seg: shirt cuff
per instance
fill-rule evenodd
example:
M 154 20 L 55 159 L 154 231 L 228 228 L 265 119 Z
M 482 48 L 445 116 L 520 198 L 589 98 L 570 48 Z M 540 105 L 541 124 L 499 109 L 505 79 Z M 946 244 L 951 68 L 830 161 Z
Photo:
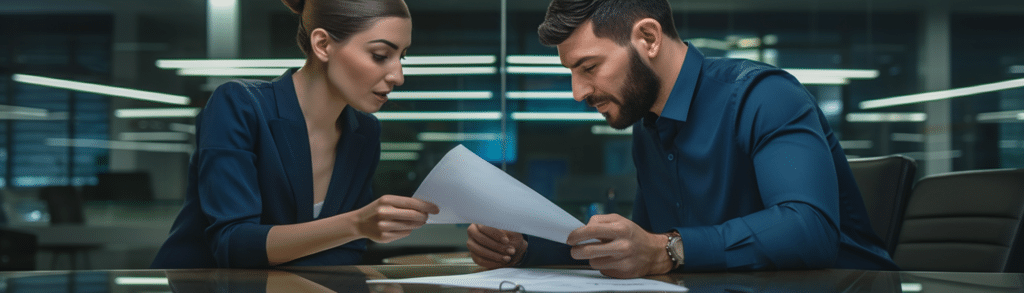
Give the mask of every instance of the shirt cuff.
M 684 250 L 684 258 L 685 262 L 680 269 L 688 271 L 724 270 L 726 268 L 724 248 L 724 242 L 721 236 L 714 227 L 705 226 L 703 227 L 696 227 L 674 228 L 680 235 L 680 239 L 683 244 Z

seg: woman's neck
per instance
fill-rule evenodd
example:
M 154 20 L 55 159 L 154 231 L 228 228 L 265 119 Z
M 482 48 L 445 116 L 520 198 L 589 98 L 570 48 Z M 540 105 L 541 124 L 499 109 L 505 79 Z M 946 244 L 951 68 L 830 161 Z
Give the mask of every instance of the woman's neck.
M 307 60 L 306 64 L 292 75 L 292 77 L 301 110 L 308 126 L 321 125 L 334 125 L 338 117 L 342 111 L 347 106 L 343 99 L 339 98 L 340 93 L 331 87 L 327 79 L 323 65 L 311 60 Z

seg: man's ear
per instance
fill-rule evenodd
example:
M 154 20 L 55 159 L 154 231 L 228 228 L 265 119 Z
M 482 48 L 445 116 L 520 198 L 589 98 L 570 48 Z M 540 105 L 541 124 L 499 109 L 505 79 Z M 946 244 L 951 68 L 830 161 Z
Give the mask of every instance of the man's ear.
M 327 62 L 330 56 L 329 51 L 333 44 L 333 40 L 326 30 L 322 28 L 318 28 L 313 30 L 310 34 L 310 40 L 311 44 L 312 52 L 315 57 L 322 62 Z
M 645 18 L 637 22 L 633 27 L 631 34 L 631 42 L 642 56 L 649 58 L 653 58 L 658 55 L 663 39 L 662 28 L 659 22 L 651 18 Z

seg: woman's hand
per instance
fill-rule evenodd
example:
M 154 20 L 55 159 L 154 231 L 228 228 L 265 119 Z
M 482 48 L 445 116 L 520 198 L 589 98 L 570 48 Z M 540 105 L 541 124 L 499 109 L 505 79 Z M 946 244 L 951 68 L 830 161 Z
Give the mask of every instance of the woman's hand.
M 406 237 L 415 229 L 420 227 L 426 223 L 429 214 L 439 214 L 439 209 L 435 204 L 410 197 L 391 195 L 384 195 L 366 206 L 356 210 L 356 226 L 358 234 L 363 237 L 379 243 L 386 243 Z

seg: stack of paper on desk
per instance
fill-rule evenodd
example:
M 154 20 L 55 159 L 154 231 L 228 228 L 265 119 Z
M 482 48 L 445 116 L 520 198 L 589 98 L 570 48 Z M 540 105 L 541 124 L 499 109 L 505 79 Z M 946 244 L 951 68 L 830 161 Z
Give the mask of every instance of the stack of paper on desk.
M 561 243 L 565 243 L 570 232 L 585 225 L 541 195 L 478 156 L 460 144 L 447 153 L 426 177 L 412 197 L 434 203 L 439 207 L 440 213 L 429 217 L 427 223 L 445 224 L 474 223 L 540 237 Z
M 685 292 L 689 290 L 685 287 L 648 279 L 618 279 L 606 277 L 595 270 L 537 269 L 502 268 L 494 270 L 462 275 L 393 279 L 367 280 L 367 284 L 385 284 L 389 283 L 410 284 L 429 284 L 443 286 L 450 286 L 496 290 L 510 290 L 519 285 L 523 291 L 552 292 L 584 292 L 607 291 L 647 291 L 670 292 Z

